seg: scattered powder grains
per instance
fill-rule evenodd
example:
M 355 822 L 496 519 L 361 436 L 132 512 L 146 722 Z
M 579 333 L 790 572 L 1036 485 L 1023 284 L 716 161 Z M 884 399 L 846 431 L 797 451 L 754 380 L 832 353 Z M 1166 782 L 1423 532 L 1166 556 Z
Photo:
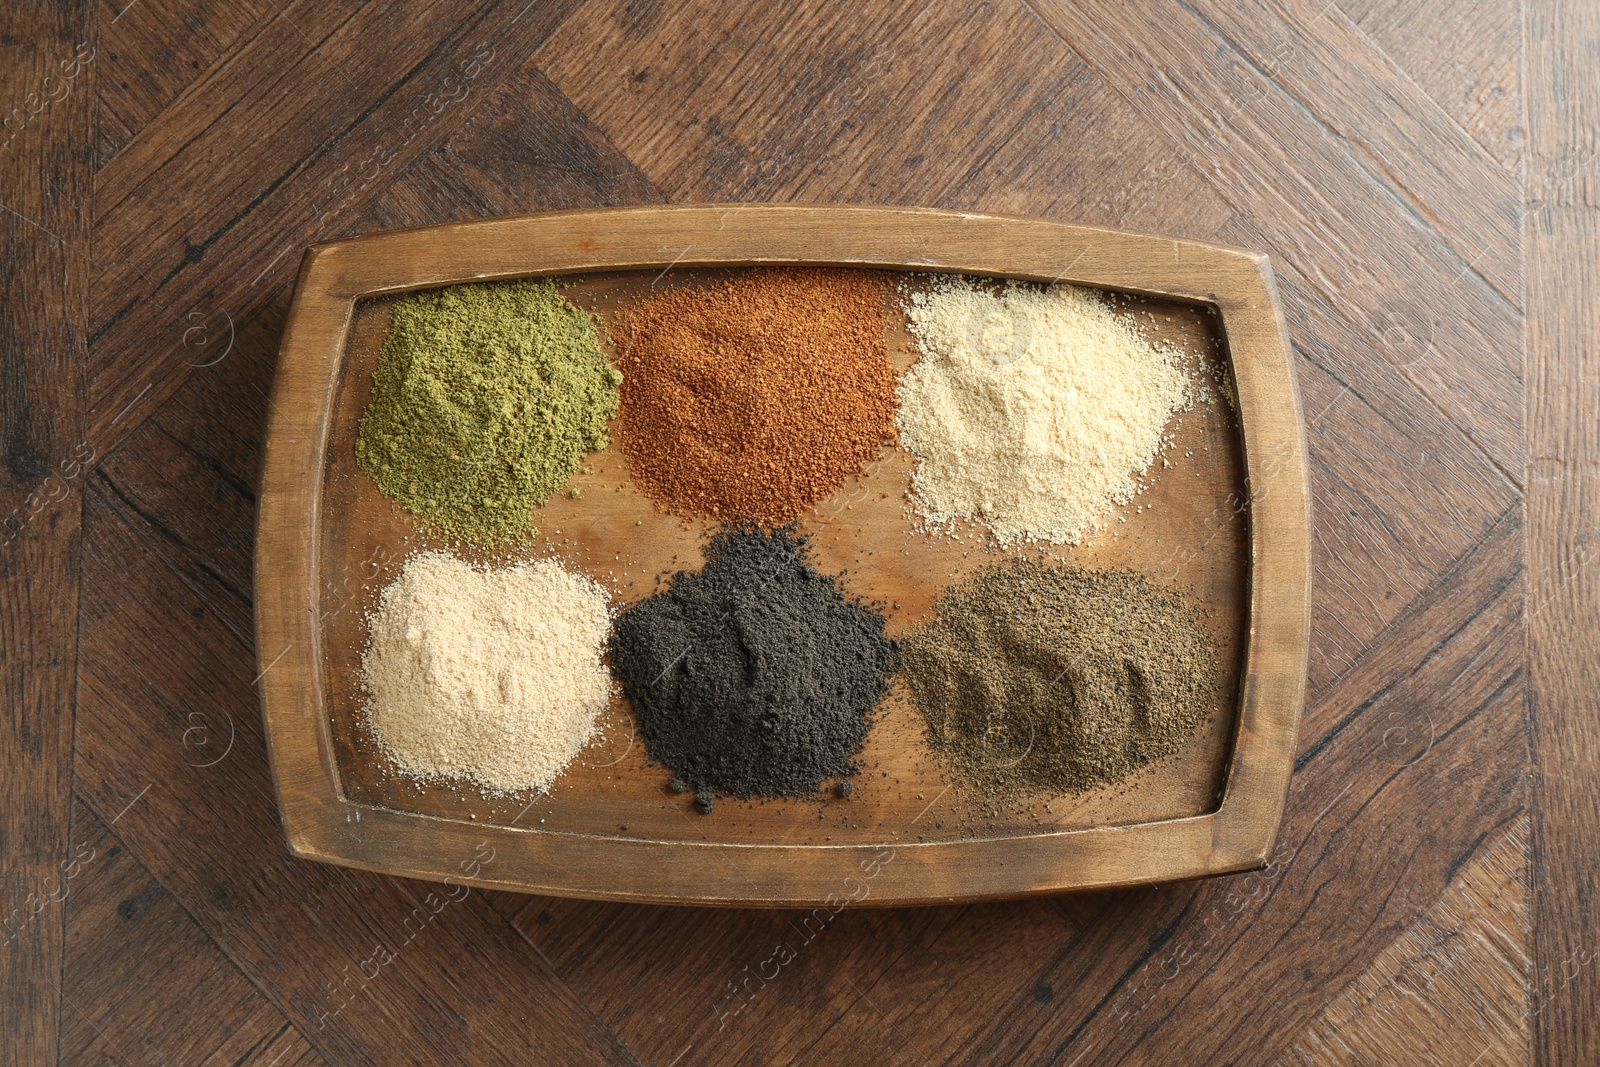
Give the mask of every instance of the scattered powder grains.
M 1013 283 L 996 292 L 961 277 L 951 277 L 912 297 L 907 315 L 923 356 L 901 386 L 898 418 L 902 441 L 915 456 L 914 487 L 917 507 L 933 525 L 970 517 L 986 522 L 1002 545 L 1025 537 L 1074 544 L 1102 524 L 1113 505 L 1129 503 L 1139 488 L 1136 481 L 1158 455 L 1169 416 L 1191 403 L 1191 383 L 1172 352 L 1152 348 L 1090 291 L 1066 285 L 1046 287 Z
M 744 527 L 726 529 L 711 538 L 702 572 L 675 574 L 666 590 L 620 613 L 610 647 L 613 668 L 637 711 L 648 754 L 700 794 L 701 811 L 709 811 L 713 794 L 774 797 L 817 794 L 826 779 L 851 775 L 870 726 L 869 714 L 884 693 L 896 654 L 881 615 L 843 596 L 835 581 L 806 562 L 803 545 L 787 528 L 770 532 Z
M 530 513 L 572 476 L 584 454 L 607 447 L 606 423 L 617 412 L 619 372 L 609 366 L 589 315 L 569 304 L 549 281 L 462 284 L 397 300 L 356 445 L 358 462 L 384 493 L 446 536 L 494 547 L 529 533 Z
M 882 331 L 888 280 L 879 273 L 841 269 L 758 269 L 712 288 L 680 288 L 642 302 L 618 329 L 619 345 L 623 348 L 622 443 L 634 480 L 657 502 L 675 513 L 779 525 L 792 520 L 836 489 L 894 435 L 896 375 L 888 361 Z
M 913 630 L 903 645 L 903 669 L 914 702 L 926 718 L 930 746 L 985 791 L 995 795 L 1026 790 L 1075 792 L 1124 779 L 1139 768 L 1176 753 L 1218 701 L 1218 668 L 1211 640 L 1180 596 L 1128 571 L 1088 571 L 1021 562 L 995 567 L 946 592 L 933 620 Z
M 601 658 L 610 620 L 606 595 L 593 581 L 549 561 L 526 562 L 506 569 L 479 569 L 443 552 L 412 556 L 397 580 L 383 591 L 370 621 L 370 640 L 362 662 L 362 680 L 368 696 L 365 714 L 380 748 L 406 775 L 421 779 L 471 779 L 490 794 L 546 789 L 596 732 L 597 717 L 608 705 L 612 685 Z

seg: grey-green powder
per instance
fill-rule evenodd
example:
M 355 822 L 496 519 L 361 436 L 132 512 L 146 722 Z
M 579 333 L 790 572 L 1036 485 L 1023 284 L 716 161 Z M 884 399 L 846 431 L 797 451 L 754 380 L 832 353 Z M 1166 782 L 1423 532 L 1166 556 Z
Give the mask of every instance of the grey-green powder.
M 1096 571 L 1019 561 L 990 569 L 949 590 L 938 603 L 936 618 L 914 629 L 902 643 L 903 669 L 914 702 L 925 716 L 930 747 L 989 795 L 1036 791 L 1073 793 L 1124 779 L 1141 768 L 1176 753 L 1218 704 L 1219 670 L 1213 642 L 1180 595 L 1128 571 Z
M 569 479 L 586 453 L 607 447 L 606 422 L 616 414 L 621 373 L 609 365 L 590 316 L 567 301 L 549 281 L 465 284 L 411 295 L 396 302 L 356 444 L 357 461 L 384 493 L 442 535 L 492 547 L 535 534 L 530 514 Z

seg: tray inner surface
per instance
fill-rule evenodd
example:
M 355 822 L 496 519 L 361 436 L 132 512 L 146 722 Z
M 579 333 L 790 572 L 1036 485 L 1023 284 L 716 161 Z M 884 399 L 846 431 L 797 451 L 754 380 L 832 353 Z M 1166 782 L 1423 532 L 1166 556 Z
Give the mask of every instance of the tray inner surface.
M 843 844 L 1006 836 L 1159 820 L 1215 811 L 1220 797 L 1235 726 L 1249 590 L 1242 448 L 1218 320 L 1206 309 L 1146 297 L 1117 297 L 1119 308 L 1147 338 L 1184 347 L 1212 397 L 1172 422 L 1166 468 L 1156 461 L 1153 484 L 1114 515 L 1107 529 L 1076 548 L 1031 545 L 1016 552 L 1097 567 L 1128 567 L 1179 590 L 1200 609 L 1218 648 L 1222 680 L 1220 706 L 1177 757 L 1123 783 L 1076 796 L 1040 796 L 996 806 L 982 803 L 951 784 L 923 743 L 921 719 L 896 686 L 884 702 L 862 758 L 865 766 L 849 799 L 744 801 L 721 798 L 708 817 L 695 813 L 691 796 L 666 791 L 667 771 L 648 761 L 620 692 L 606 715 L 604 737 L 585 750 L 544 797 L 490 798 L 467 785 L 418 785 L 394 774 L 361 723 L 358 673 L 367 613 L 410 552 L 441 545 L 389 502 L 355 463 L 354 441 L 388 323 L 390 299 L 362 301 L 356 311 L 335 398 L 323 487 L 319 608 L 323 676 L 340 788 L 353 801 L 452 819 L 576 834 L 726 843 Z M 838 573 L 849 593 L 885 603 L 892 637 L 927 618 L 947 583 L 1004 557 L 975 526 L 948 535 L 920 532 L 905 506 L 911 458 L 899 449 L 889 449 L 801 521 L 818 568 Z M 613 423 L 613 443 L 569 483 L 582 497 L 557 494 L 533 518 L 542 535 L 526 555 L 554 557 L 601 580 L 619 609 L 652 593 L 659 573 L 702 565 L 701 546 L 715 524 L 666 515 L 631 485 L 619 444 L 623 426 Z M 617 312 L 642 296 L 671 286 L 711 284 L 730 275 L 728 270 L 608 272 L 561 280 L 569 299 L 600 314 L 603 341 Z M 902 315 L 891 305 L 883 316 L 890 359 L 902 371 L 916 358 Z

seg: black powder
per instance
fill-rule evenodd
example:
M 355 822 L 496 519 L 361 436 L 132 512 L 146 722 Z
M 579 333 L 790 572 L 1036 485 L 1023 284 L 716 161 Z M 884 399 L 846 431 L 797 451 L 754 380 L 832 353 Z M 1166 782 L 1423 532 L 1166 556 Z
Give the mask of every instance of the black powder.
M 806 561 L 804 544 L 788 527 L 767 533 L 753 527 L 732 527 L 717 533 L 707 547 L 704 570 L 674 574 L 667 589 L 624 611 L 617 620 L 610 648 L 613 670 L 635 708 L 648 754 L 708 800 L 712 792 L 741 798 L 815 795 L 827 779 L 853 775 L 870 725 L 869 714 L 886 691 L 898 650 L 886 637 L 884 617 L 840 592 L 834 577 L 820 573 Z

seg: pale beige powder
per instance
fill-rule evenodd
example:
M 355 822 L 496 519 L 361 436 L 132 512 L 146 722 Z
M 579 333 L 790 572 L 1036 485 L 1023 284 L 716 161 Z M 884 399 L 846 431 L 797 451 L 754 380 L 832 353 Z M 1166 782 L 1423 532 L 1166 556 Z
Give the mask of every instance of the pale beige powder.
M 362 680 L 368 694 L 366 716 L 381 750 L 408 776 L 423 779 L 470 779 L 491 794 L 549 790 L 554 780 L 596 733 L 597 718 L 610 701 L 611 681 L 601 659 L 610 621 L 607 597 L 598 584 L 546 560 L 499 569 L 479 569 L 441 551 L 412 556 L 396 581 L 384 590 L 369 622 L 369 644 L 362 661 Z
M 1115 505 L 1129 503 L 1140 488 L 1137 479 L 1160 454 L 1168 418 L 1191 403 L 1192 385 L 1173 352 L 1154 348 L 1114 314 L 1096 293 L 1075 287 L 1010 284 L 997 292 L 962 277 L 950 277 L 910 299 L 907 316 L 923 356 L 901 384 L 898 420 L 903 443 L 915 456 L 914 497 L 918 510 L 934 526 L 969 517 L 986 523 L 1001 544 L 1027 538 L 1073 544 L 1102 525 Z

